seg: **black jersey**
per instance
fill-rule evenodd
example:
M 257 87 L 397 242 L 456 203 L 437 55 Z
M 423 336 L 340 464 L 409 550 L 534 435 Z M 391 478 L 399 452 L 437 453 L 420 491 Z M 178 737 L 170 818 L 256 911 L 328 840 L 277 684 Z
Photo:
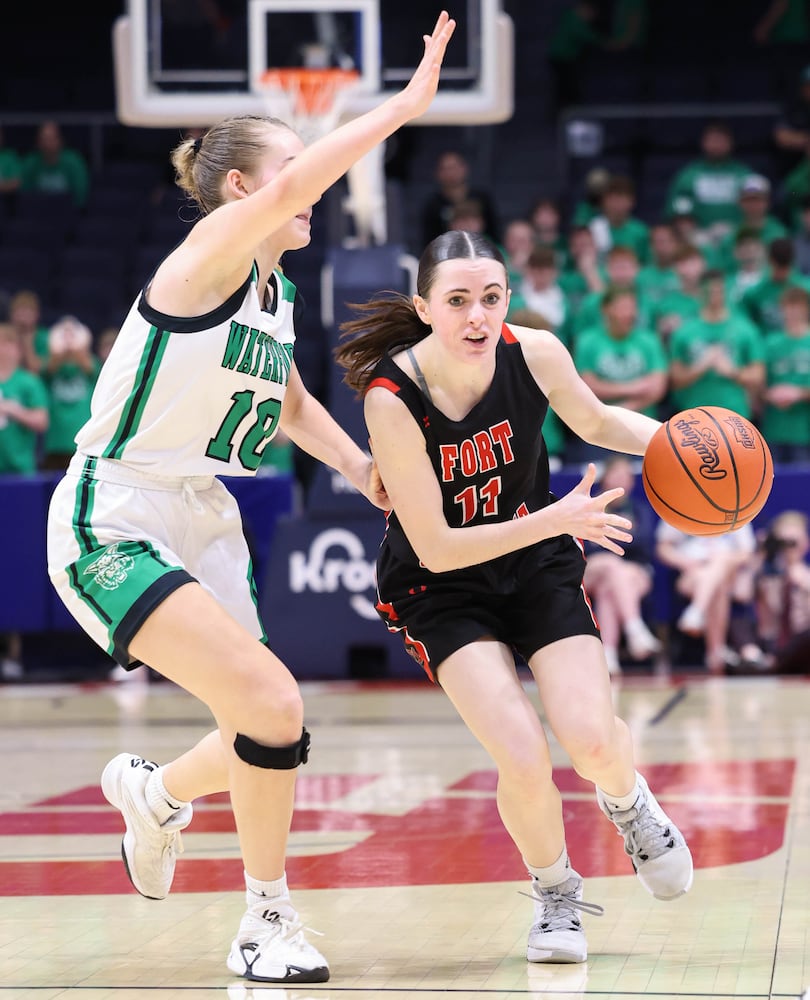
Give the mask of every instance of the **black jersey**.
M 376 365 L 369 387 L 384 387 L 399 395 L 424 433 L 427 451 L 442 490 L 444 515 L 451 528 L 505 521 L 541 509 L 550 503 L 548 457 L 541 428 L 549 405 L 529 369 L 519 342 L 505 324 L 496 351 L 496 367 L 492 383 L 483 397 L 461 421 L 452 420 L 443 414 L 389 356 Z M 419 564 L 394 512 L 389 514 L 385 543 L 402 562 Z

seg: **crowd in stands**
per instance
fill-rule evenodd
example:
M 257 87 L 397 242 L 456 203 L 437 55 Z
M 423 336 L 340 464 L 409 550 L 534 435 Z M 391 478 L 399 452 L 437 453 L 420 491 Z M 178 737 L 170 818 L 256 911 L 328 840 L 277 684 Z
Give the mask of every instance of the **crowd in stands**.
M 566 344 L 585 380 L 599 397 L 665 419 L 680 409 L 707 403 L 730 407 L 759 425 L 778 464 L 810 463 L 810 64 L 773 125 L 771 172 L 736 151 L 734 121 L 708 120 L 695 150 L 673 169 L 660 205 L 638 199 L 639 177 L 595 161 L 581 182 L 561 192 L 540 191 L 524 213 L 505 217 L 492 191 L 474 181 L 465 151 L 445 148 L 435 161 L 435 190 L 413 211 L 420 212 L 422 246 L 447 228 L 484 232 L 502 248 L 509 270 L 511 301 L 507 322 L 551 330 Z M 168 250 L 187 224 L 163 165 L 129 206 L 98 183 L 81 152 L 68 146 L 56 121 L 43 121 L 29 150 L 13 150 L 0 135 L 0 243 L 24 254 L 13 226 L 37 199 L 47 216 L 46 238 L 55 241 L 66 202 L 77 233 L 93 206 L 109 204 L 114 242 L 101 242 L 101 219 L 87 226 L 97 256 L 80 258 L 86 272 L 119 259 L 131 279 L 123 295 L 105 310 L 75 282 L 78 299 L 52 298 L 33 258 L 27 274 L 0 253 L 0 475 L 62 471 L 72 452 L 74 435 L 88 415 L 93 386 L 117 335 L 116 323 L 144 280 L 135 255 L 133 216 L 151 241 L 148 255 L 153 264 L 158 236 Z M 628 512 L 637 525 L 632 552 L 622 561 L 604 552 L 589 556 L 587 585 L 597 607 L 610 667 L 630 659 L 647 663 L 661 653 L 661 637 L 649 630 L 653 570 L 670 572 L 678 606 L 672 623 L 681 635 L 702 640 L 706 669 L 718 673 L 745 664 L 761 669 L 797 669 L 810 627 L 810 578 L 807 516 L 802 511 L 716 539 L 686 537 L 650 519 L 643 503 Z M 562 106 L 576 99 L 578 59 L 596 46 L 611 52 L 631 51 L 644 44 L 645 2 L 614 3 L 615 21 L 600 25 L 593 3 L 573 3 L 548 56 Z M 553 470 L 598 460 L 604 485 L 625 484 L 629 498 L 639 466 L 576 441 L 552 412 L 544 429 Z M 280 436 L 267 451 L 262 473 L 295 473 L 294 447 Z M 755 26 L 763 44 L 785 29 L 774 3 Z M 324 365 L 330 363 L 324 337 Z

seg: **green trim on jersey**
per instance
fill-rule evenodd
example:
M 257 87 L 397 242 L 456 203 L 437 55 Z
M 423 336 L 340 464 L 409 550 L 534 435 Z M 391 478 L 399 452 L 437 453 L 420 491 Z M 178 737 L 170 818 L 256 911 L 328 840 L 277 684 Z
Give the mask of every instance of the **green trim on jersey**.
M 147 337 L 132 390 L 123 408 L 117 429 L 110 443 L 102 454 L 104 458 L 120 460 L 127 443 L 136 433 L 147 402 L 155 381 L 162 358 L 169 340 L 170 332 L 152 326 Z
M 265 645 L 269 644 L 268 636 L 264 627 L 259 609 L 258 594 L 255 579 L 252 558 L 248 563 L 247 580 L 248 580 L 251 599 L 256 610 L 257 620 L 262 633 L 261 640 Z
M 294 302 L 296 294 L 296 286 L 279 270 L 274 272 L 281 282 L 281 296 L 283 301 Z

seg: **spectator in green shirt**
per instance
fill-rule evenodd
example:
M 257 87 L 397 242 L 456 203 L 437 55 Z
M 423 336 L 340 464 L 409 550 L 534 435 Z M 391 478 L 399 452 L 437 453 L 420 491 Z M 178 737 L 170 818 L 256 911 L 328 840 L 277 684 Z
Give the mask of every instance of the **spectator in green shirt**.
M 678 278 L 678 287 L 673 291 L 663 295 L 652 311 L 652 325 L 665 344 L 669 341 L 674 332 L 685 320 L 697 316 L 703 303 L 703 292 L 702 283 L 706 268 L 706 261 L 700 250 L 693 246 L 684 246 L 677 252 L 673 265 Z
M 784 320 L 781 309 L 781 295 L 788 287 L 795 286 L 810 289 L 810 281 L 795 270 L 795 249 L 791 238 L 783 237 L 772 241 L 768 248 L 768 267 L 764 278 L 745 292 L 741 300 L 740 305 L 764 336 L 784 329 Z
M 598 11 L 598 3 L 581 1 L 570 3 L 561 13 L 553 27 L 548 45 L 547 56 L 554 82 L 554 103 L 558 110 L 579 101 L 581 93 L 579 78 L 583 60 L 589 51 L 599 44 L 600 39 L 595 27 Z
M 574 363 L 584 381 L 603 402 L 619 405 L 641 412 L 651 417 L 657 417 L 657 408 L 666 393 L 668 384 L 666 354 L 660 340 L 655 333 L 638 325 L 638 308 L 635 293 L 625 289 L 610 288 L 603 296 L 602 305 L 603 320 L 601 326 L 583 331 L 577 341 L 574 351 Z
M 638 279 L 639 289 L 653 308 L 658 304 L 665 295 L 678 290 L 680 283 L 674 264 L 682 244 L 670 222 L 660 222 L 650 228 L 650 259 L 648 264 L 641 269 Z
M 781 295 L 781 306 L 784 319 L 784 329 L 769 336 L 766 342 L 766 380 L 763 395 L 764 408 L 761 419 L 761 430 L 770 447 L 774 461 L 779 463 L 810 462 L 810 293 L 800 287 L 789 287 Z
M 90 330 L 74 316 L 63 316 L 51 327 L 49 337 L 49 355 L 43 370 L 43 377 L 49 392 L 49 424 L 45 439 L 42 467 L 49 470 L 65 470 L 75 450 L 74 436 L 90 416 L 90 402 L 102 363 L 92 350 L 92 336 Z
M 739 307 L 743 296 L 747 290 L 757 284 L 766 274 L 767 261 L 766 246 L 757 230 L 741 228 L 735 234 L 733 253 L 733 264 L 727 278 L 729 302 L 735 308 Z
M 734 228 L 720 243 L 718 248 L 717 265 L 730 273 L 734 266 L 734 251 L 736 236 L 743 229 L 756 231 L 766 246 L 777 238 L 788 235 L 787 229 L 782 222 L 770 213 L 771 203 L 771 183 L 765 176 L 752 174 L 744 179 L 740 189 L 739 201 L 741 217 L 740 221 Z
M 730 126 L 722 121 L 711 121 L 705 126 L 701 138 L 701 156 L 683 167 L 675 176 L 670 186 L 667 201 L 667 210 L 671 215 L 676 198 L 685 197 L 692 199 L 697 224 L 716 241 L 726 234 L 740 220 L 739 193 L 743 180 L 753 172 L 750 167 L 733 157 L 734 137 Z
M 37 293 L 28 289 L 22 289 L 13 295 L 9 303 L 8 320 L 16 329 L 19 336 L 23 354 L 23 367 L 36 374 L 40 374 L 48 355 L 49 327 L 43 322 L 41 300 Z
M 597 248 L 602 256 L 613 247 L 621 246 L 628 247 L 634 251 L 640 264 L 646 263 L 649 257 L 649 230 L 646 224 L 632 214 L 636 203 L 635 184 L 631 178 L 623 175 L 612 175 L 602 194 L 599 213 L 591 220 L 590 227 L 594 235 Z
M 47 391 L 39 376 L 22 368 L 22 348 L 17 330 L 9 323 L 3 321 L 0 325 L 0 475 L 13 474 L 34 474 L 37 468 L 39 436 L 48 429 L 48 404 Z
M 507 223 L 504 229 L 503 247 L 510 287 L 514 289 L 522 279 L 525 274 L 528 259 L 535 247 L 533 227 L 527 218 L 514 218 Z
M 67 147 L 59 124 L 51 119 L 40 124 L 37 134 L 35 148 L 22 159 L 22 189 L 46 194 L 59 193 L 70 193 L 75 204 L 79 209 L 85 205 L 89 191 L 89 171 L 84 157 L 78 150 Z
M 590 328 L 602 326 L 604 317 L 603 308 L 604 298 L 607 289 L 619 289 L 632 292 L 635 297 L 639 324 L 646 327 L 650 325 L 651 308 L 638 287 L 640 269 L 637 256 L 631 248 L 618 246 L 608 251 L 605 260 L 605 283 L 601 290 L 592 292 L 584 297 L 570 327 L 570 335 L 569 342 L 573 344 L 580 332 Z
M 566 237 L 561 224 L 561 212 L 558 204 L 553 198 L 543 197 L 536 200 L 530 209 L 529 220 L 533 229 L 533 237 L 536 246 L 542 248 L 547 247 L 554 251 L 557 261 L 557 266 L 561 269 L 565 266 L 567 255 L 567 248 Z
M 752 399 L 759 397 L 765 378 L 765 345 L 755 327 L 741 314 L 732 310 L 727 300 L 725 276 L 720 270 L 710 270 L 704 277 L 704 302 L 698 316 L 685 322 L 673 333 L 669 347 L 672 405 L 676 411 L 704 405 L 714 405 L 728 408 L 748 418 L 752 417 Z
M 607 282 L 607 277 L 599 264 L 598 256 L 592 234 L 588 226 L 571 226 L 568 233 L 568 248 L 567 267 L 560 273 L 559 282 L 566 299 L 566 312 L 565 329 L 561 335 L 561 339 L 568 344 L 572 342 L 575 328 L 575 319 L 584 301 L 592 294 L 604 292 Z

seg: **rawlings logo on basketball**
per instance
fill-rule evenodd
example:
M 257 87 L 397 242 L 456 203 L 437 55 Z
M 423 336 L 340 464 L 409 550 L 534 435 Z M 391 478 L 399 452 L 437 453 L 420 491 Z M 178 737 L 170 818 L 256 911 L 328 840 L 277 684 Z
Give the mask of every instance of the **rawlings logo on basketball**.
M 752 450 L 756 447 L 756 443 L 750 427 L 740 416 L 730 416 L 725 418 L 725 422 L 731 429 L 735 439 L 739 443 L 744 447 Z
M 130 555 L 118 551 L 118 543 L 114 543 L 105 550 L 102 555 L 84 570 L 84 575 L 93 574 L 94 582 L 106 590 L 114 590 L 126 580 L 128 573 L 135 565 L 134 559 Z
M 713 431 L 709 427 L 700 425 L 698 420 L 678 419 L 674 425 L 675 429 L 681 433 L 680 445 L 684 448 L 693 448 L 701 461 L 698 471 L 702 478 L 712 480 L 719 480 L 727 477 L 727 471 L 720 466 L 719 442 Z

